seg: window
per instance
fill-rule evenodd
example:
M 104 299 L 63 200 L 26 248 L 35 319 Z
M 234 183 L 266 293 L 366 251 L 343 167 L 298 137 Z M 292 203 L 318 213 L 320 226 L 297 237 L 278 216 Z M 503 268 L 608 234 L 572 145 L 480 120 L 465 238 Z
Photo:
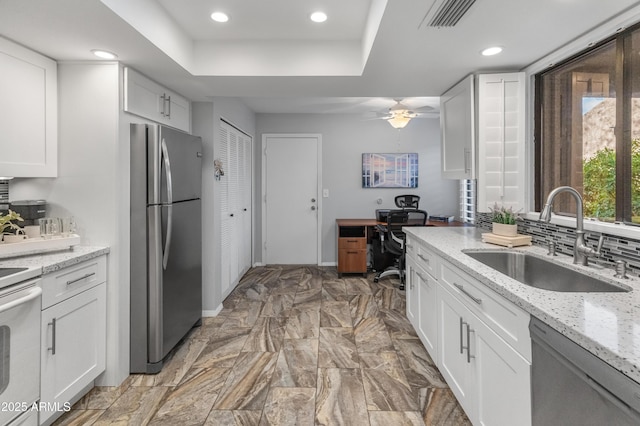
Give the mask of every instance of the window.
M 462 179 L 460 182 L 460 217 L 462 222 L 473 224 L 475 223 L 476 197 L 476 181 L 471 179 Z
M 553 188 L 564 185 L 573 186 L 583 195 L 585 217 L 610 222 L 616 221 L 640 224 L 640 28 L 634 27 L 565 62 L 536 75 L 536 210 L 540 211 L 546 197 Z M 554 211 L 559 214 L 575 215 L 575 204 L 571 197 L 561 197 L 554 204 Z

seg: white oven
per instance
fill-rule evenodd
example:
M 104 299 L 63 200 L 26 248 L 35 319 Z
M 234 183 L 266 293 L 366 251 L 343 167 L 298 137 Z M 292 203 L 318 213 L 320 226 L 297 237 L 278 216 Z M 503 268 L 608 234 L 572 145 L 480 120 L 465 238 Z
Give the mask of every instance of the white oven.
M 0 289 L 0 425 L 18 425 L 37 424 L 37 410 L 35 405 L 39 398 L 40 364 L 40 338 L 41 288 L 37 285 L 40 279 L 33 279 Z

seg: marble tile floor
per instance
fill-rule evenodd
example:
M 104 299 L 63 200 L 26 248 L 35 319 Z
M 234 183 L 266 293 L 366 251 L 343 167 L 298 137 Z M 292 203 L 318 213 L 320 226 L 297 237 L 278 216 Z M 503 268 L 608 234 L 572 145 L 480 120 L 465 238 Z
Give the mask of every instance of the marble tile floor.
M 56 425 L 296 425 L 471 425 L 405 316 L 405 292 L 397 289 L 397 280 L 386 278 L 375 284 L 371 274 L 368 279 L 351 276 L 338 277 L 335 269 L 305 266 L 267 266 L 252 268 L 225 302 L 220 316 L 203 319 L 203 325 L 192 330 L 182 344 L 175 349 L 161 372 L 156 375 L 131 375 L 119 387 L 97 387 L 75 404 L 72 409 L 57 421 Z

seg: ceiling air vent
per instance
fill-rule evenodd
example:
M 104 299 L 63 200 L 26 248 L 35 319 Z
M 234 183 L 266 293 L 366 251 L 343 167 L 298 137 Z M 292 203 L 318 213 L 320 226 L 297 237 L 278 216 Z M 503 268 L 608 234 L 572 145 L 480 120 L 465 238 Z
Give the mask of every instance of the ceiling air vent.
M 431 27 L 454 27 L 458 22 L 474 3 L 477 0 L 436 0 L 423 20 L 422 25 L 426 22 L 426 26 Z

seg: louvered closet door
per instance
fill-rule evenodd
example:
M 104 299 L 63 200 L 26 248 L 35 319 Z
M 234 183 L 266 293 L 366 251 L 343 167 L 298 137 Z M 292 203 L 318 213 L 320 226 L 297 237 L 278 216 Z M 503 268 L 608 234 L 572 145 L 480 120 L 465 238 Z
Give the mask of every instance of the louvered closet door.
M 229 191 L 229 180 L 228 175 L 230 174 L 229 165 L 229 131 L 228 126 L 221 122 L 219 130 L 220 143 L 218 153 L 216 157 L 222 161 L 222 167 L 224 174 L 220 179 L 219 203 L 220 219 L 220 236 L 219 247 L 220 259 L 221 291 L 222 295 L 226 296 L 230 290 L 231 283 L 230 262 L 230 252 L 228 248 L 232 239 L 232 217 L 230 216 Z
M 222 292 L 223 297 L 230 293 L 241 277 L 251 265 L 251 194 L 252 174 L 251 165 L 252 139 L 231 125 L 220 121 L 220 146 L 219 153 L 216 157 L 223 161 L 224 176 L 221 177 L 220 203 L 221 231 L 220 245 Z

